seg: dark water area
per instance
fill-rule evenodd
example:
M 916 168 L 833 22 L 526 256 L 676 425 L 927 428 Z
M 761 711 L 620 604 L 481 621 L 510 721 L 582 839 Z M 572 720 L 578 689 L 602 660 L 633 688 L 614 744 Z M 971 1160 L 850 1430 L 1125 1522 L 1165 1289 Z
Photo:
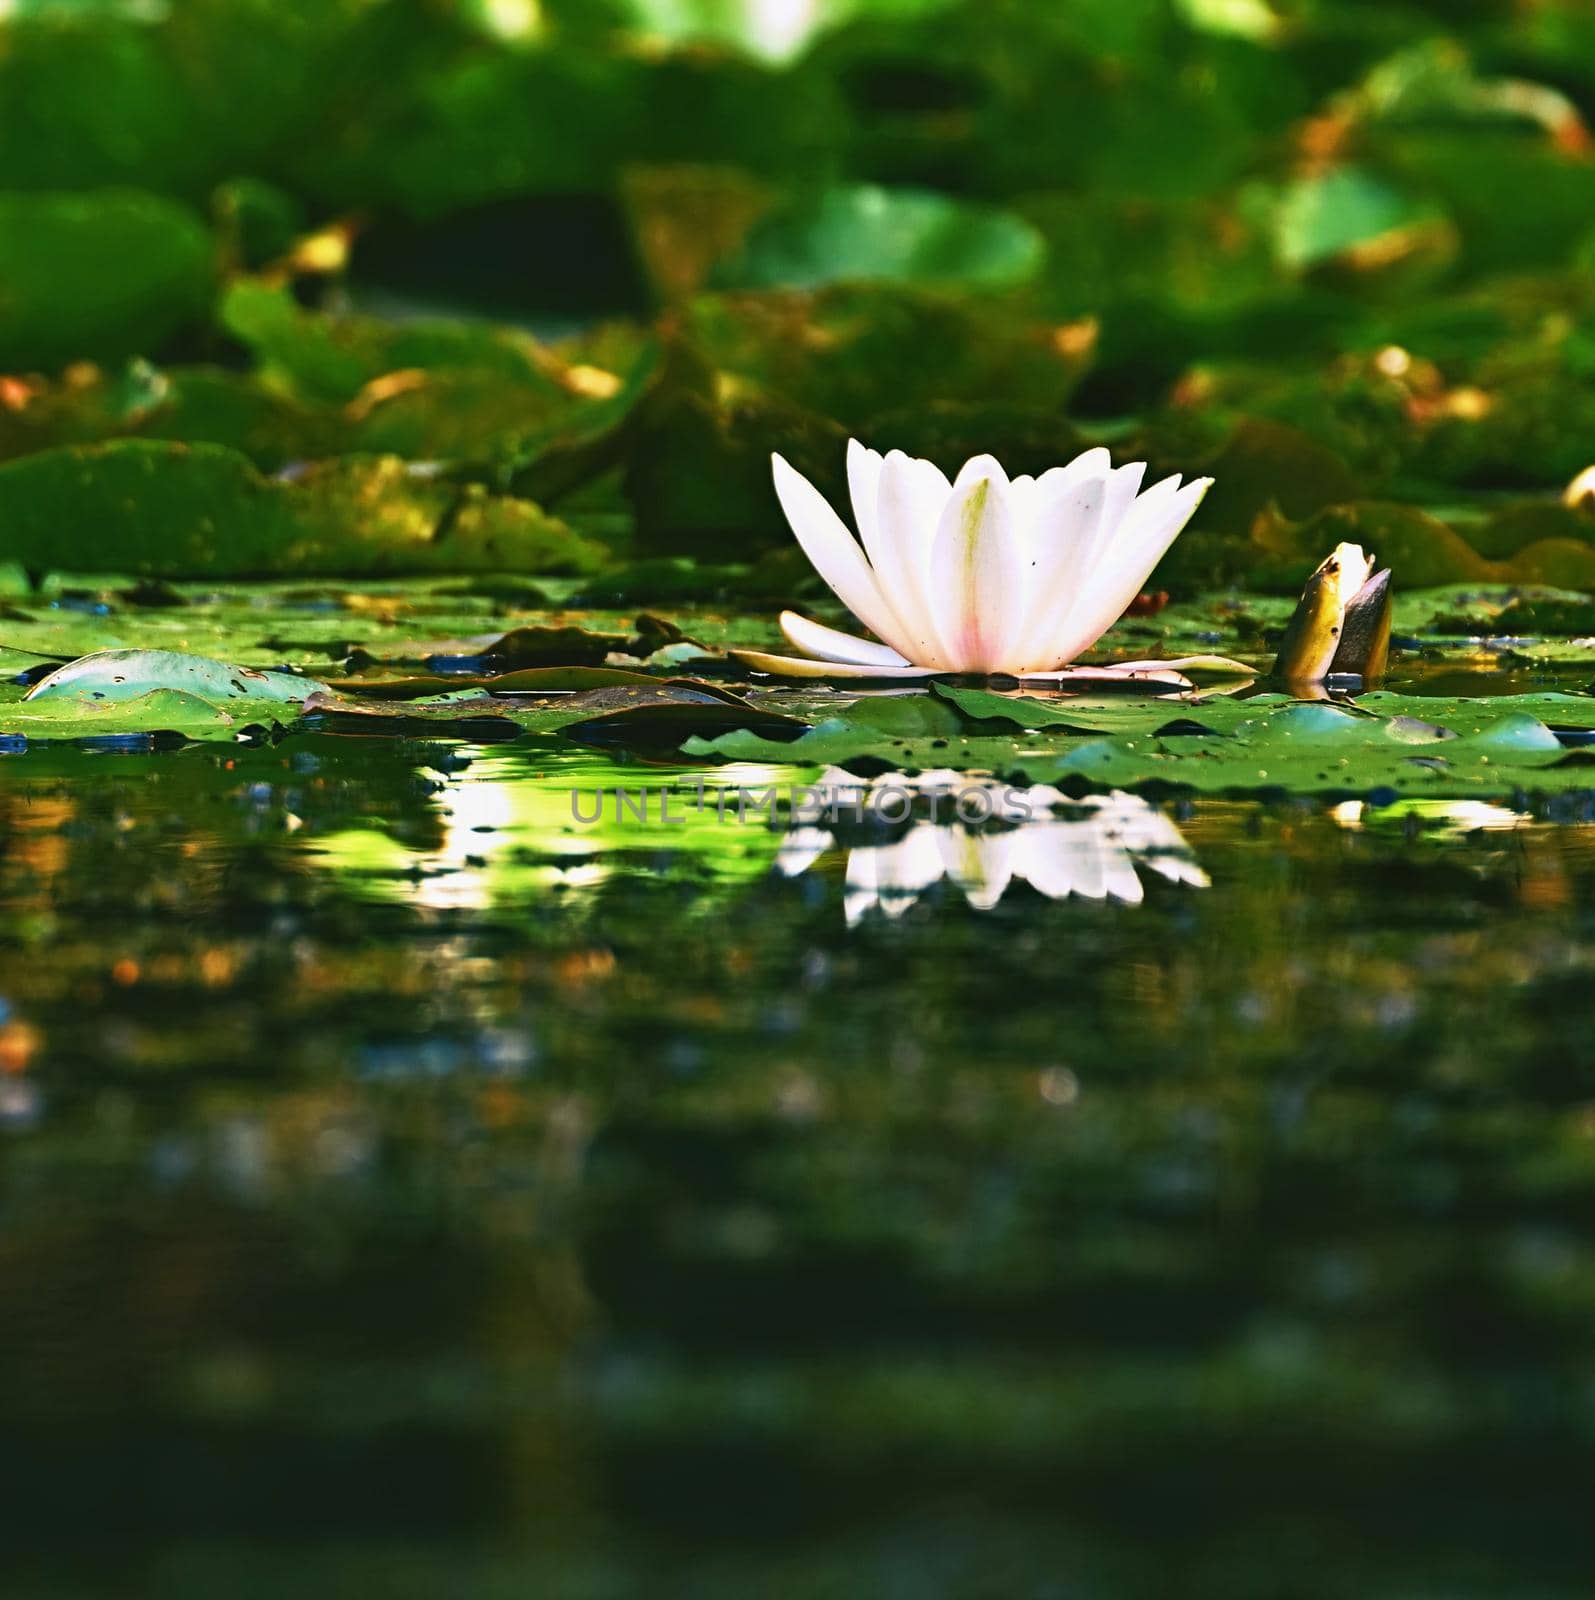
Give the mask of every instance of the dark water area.
M 0 766 L 0 1397 L 6 1593 L 41 1595 L 1548 1596 L 1588 1593 L 1587 1473 L 1595 1459 L 1595 1046 L 1590 1045 L 1595 828 L 1492 806 L 1202 802 L 1163 808 L 1179 849 L 1070 835 L 1076 896 L 1035 858 L 965 851 L 936 883 L 891 867 L 881 839 L 840 834 L 799 861 L 760 819 L 574 823 L 569 792 L 680 776 L 531 740 L 492 749 L 309 736 L 282 747 L 128 756 L 40 750 Z

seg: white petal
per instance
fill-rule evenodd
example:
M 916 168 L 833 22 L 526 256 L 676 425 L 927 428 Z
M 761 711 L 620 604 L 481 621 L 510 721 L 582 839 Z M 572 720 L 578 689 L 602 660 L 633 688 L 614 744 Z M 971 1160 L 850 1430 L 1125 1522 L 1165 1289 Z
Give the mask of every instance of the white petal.
M 777 494 L 789 524 L 809 560 L 845 606 L 866 626 L 889 643 L 894 643 L 895 617 L 882 596 L 874 574 L 856 540 L 819 491 L 777 454 L 772 457 L 772 473 Z
M 1006 477 L 985 473 L 982 457 L 967 466 L 944 511 L 931 557 L 931 591 L 938 633 L 948 648 L 947 665 L 961 671 L 982 672 L 999 671 L 1012 664 L 1006 650 L 1020 628 L 1024 580 L 1008 511 Z
M 880 453 L 865 446 L 855 439 L 849 439 L 847 454 L 847 465 L 850 497 L 856 526 L 867 553 L 875 533 L 880 477 L 884 461 Z
M 1098 446 L 1084 451 L 1065 465 L 1047 470 L 1036 480 L 1038 494 L 1042 496 L 1058 493 L 1072 483 L 1090 478 L 1105 478 L 1113 471 L 1110 452 L 1106 448 Z
M 946 666 L 947 660 L 931 603 L 931 558 L 936 532 L 952 489 L 944 474 L 932 464 L 893 450 L 885 457 L 879 477 L 873 540 L 867 547 L 884 592 L 889 593 L 903 629 L 902 643 L 912 660 L 925 665 Z
M 1047 667 L 1058 663 L 1057 639 L 1071 635 L 1070 621 L 1103 562 L 1111 559 L 1120 530 L 1136 500 L 1146 463 L 1131 463 L 1100 478 L 1067 477 L 1036 509 L 1035 530 L 1031 542 L 1034 585 L 1021 649 L 1016 652 L 1026 666 Z
M 1107 493 L 1105 478 L 1070 473 L 1068 469 L 1059 469 L 1064 474 L 1047 487 L 1048 474 L 1039 481 L 1029 532 L 1024 541 L 1025 618 L 1011 647 L 1016 668 L 1053 666 L 1052 641 L 1087 579 L 1089 558 L 1097 540 Z
M 1136 676 L 1177 671 L 1194 679 L 1232 678 L 1239 675 L 1251 678 L 1256 676 L 1256 669 L 1234 659 L 1211 654 L 1201 654 L 1163 660 L 1138 660 L 1113 663 L 1103 669 Z
M 1110 473 L 1107 480 L 1107 490 L 1102 521 L 1104 539 L 1111 539 L 1117 534 L 1127 514 L 1138 498 L 1146 470 L 1146 462 L 1131 462 Z
M 779 620 L 781 630 L 789 642 L 805 655 L 821 661 L 857 665 L 904 666 L 908 664 L 902 655 L 889 647 L 824 626 L 791 611 L 782 611 Z
M 1157 489 L 1140 498 L 1125 516 L 1123 525 L 1086 578 L 1086 583 L 1061 632 L 1052 642 L 1054 662 L 1060 665 L 1071 661 L 1117 622 L 1196 509 L 1212 480 L 1200 478 L 1167 498 L 1144 504 Z
M 960 469 L 953 483 L 953 489 L 965 489 L 983 479 L 989 479 L 1002 485 L 1005 491 L 1009 486 L 1008 475 L 997 459 L 989 454 L 982 454 L 968 459 Z
M 822 679 L 830 681 L 905 680 L 921 680 L 935 675 L 935 669 L 925 667 L 858 664 L 822 661 L 810 658 L 786 656 L 754 650 L 738 649 L 727 652 L 731 658 L 752 670 L 793 679 Z

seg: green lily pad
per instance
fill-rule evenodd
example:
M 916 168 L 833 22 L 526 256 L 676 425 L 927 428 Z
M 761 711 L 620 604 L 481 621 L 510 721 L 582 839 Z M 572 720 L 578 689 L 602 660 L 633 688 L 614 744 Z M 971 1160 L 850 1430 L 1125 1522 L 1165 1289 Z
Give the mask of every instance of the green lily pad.
M 68 663 L 38 681 L 22 700 L 0 702 L 0 735 L 47 741 L 93 739 L 136 734 L 171 734 L 194 740 L 234 738 L 245 727 L 293 724 L 302 701 L 326 687 L 319 681 L 286 673 L 261 671 L 191 654 L 154 648 L 99 651 Z
M 1281 195 L 1275 222 L 1275 244 L 1282 264 L 1296 271 L 1362 252 L 1365 259 L 1384 261 L 1406 255 L 1426 244 L 1444 249 L 1453 241 L 1444 211 L 1431 201 L 1401 189 L 1374 173 L 1354 167 L 1343 167 L 1295 181 Z
M 946 288 L 1009 288 L 1026 282 L 1038 273 L 1047 254 L 1043 237 L 1017 215 L 962 203 L 929 191 L 891 190 L 870 185 L 829 189 L 812 200 L 757 222 L 740 251 L 714 274 L 721 287 L 813 289 L 830 283 L 886 280 Z
M 46 742 L 93 740 L 141 734 L 170 734 L 194 741 L 235 739 L 244 728 L 288 725 L 298 720 L 298 707 L 276 698 L 233 697 L 224 703 L 182 689 L 156 688 L 126 699 L 104 702 L 72 696 L 0 704 L 0 736 Z
M 175 690 L 218 704 L 232 700 L 294 704 L 327 686 L 316 680 L 282 672 L 262 671 L 185 653 L 154 649 L 99 651 L 66 664 L 36 683 L 26 696 L 29 704 L 67 699 L 85 704 L 112 705 L 134 701 L 156 690 Z
M 967 718 L 963 732 L 934 738 L 911 728 L 879 728 L 856 706 L 788 742 L 765 740 L 747 731 L 687 742 L 686 755 L 732 760 L 992 771 L 1008 777 L 1124 788 L 1156 783 L 1214 791 L 1282 790 L 1303 794 L 1363 794 L 1379 789 L 1440 795 L 1502 794 L 1519 787 L 1562 790 L 1595 787 L 1595 773 L 1583 752 L 1566 748 L 1551 727 L 1595 729 L 1595 697 L 1547 694 L 1464 700 L 1380 693 L 1347 705 L 1295 701 L 1281 695 L 1188 701 L 1120 700 L 1046 702 L 938 683 L 935 693 Z M 1003 720 L 1023 731 L 1001 737 L 988 731 Z
M 1295 705 L 1243 726 L 1227 737 L 1171 739 L 1141 737 L 1090 741 L 1054 758 L 1025 760 L 1020 769 L 1027 777 L 1055 782 L 1077 777 L 1098 786 L 1134 788 L 1153 782 L 1213 792 L 1284 790 L 1296 794 L 1353 795 L 1382 790 L 1433 795 L 1496 796 L 1519 789 L 1580 789 L 1595 786 L 1595 768 L 1582 753 L 1567 751 L 1539 719 L 1520 713 L 1499 717 L 1465 737 L 1393 720 L 1367 719 L 1329 705 Z
M 351 457 L 322 462 L 293 481 L 266 478 L 242 455 L 220 446 L 127 441 L 46 451 L 0 466 L 0 550 L 31 571 L 112 571 L 172 577 L 495 570 L 592 570 L 599 554 L 590 543 L 528 501 L 492 496 L 478 486 L 453 486 L 411 471 L 396 457 Z
M 76 358 L 117 358 L 156 351 L 173 331 L 203 314 L 213 288 L 212 241 L 201 221 L 183 205 L 161 196 L 119 190 L 82 194 L 0 194 L 0 370 L 58 366 Z
M 453 732 L 462 737 L 512 738 L 521 732 L 543 734 L 563 732 L 583 743 L 646 750 L 676 750 L 694 735 L 714 736 L 738 729 L 779 744 L 808 727 L 802 720 L 750 702 L 716 686 L 687 680 L 653 679 L 558 693 L 515 694 L 474 691 L 410 700 L 364 700 L 331 691 L 311 696 L 304 710 L 332 730 L 390 735 Z M 503 680 L 492 687 L 503 691 Z
M 356 315 L 334 316 L 301 308 L 286 289 L 248 278 L 231 284 L 221 304 L 222 325 L 253 349 L 268 371 L 308 398 L 342 404 L 354 400 L 369 383 L 400 371 L 449 371 L 495 378 L 518 385 L 523 405 L 530 407 L 536 398 L 552 409 L 567 409 L 572 399 L 552 377 L 552 360 L 529 334 L 488 324 L 439 320 L 397 323 Z
M 86 372 L 77 368 L 60 381 L 28 380 L 19 404 L 0 409 L 0 460 L 61 446 L 130 437 L 223 445 L 243 452 L 259 467 L 271 470 L 327 453 L 336 432 L 331 416 L 270 389 L 256 376 L 210 367 L 158 367 L 136 359 L 122 367 Z

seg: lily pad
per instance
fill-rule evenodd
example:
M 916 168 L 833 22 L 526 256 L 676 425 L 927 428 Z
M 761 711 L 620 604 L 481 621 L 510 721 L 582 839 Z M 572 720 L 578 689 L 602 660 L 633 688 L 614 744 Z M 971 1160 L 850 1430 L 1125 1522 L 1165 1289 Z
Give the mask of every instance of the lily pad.
M 867 186 L 831 188 L 812 200 L 757 222 L 740 252 L 717 271 L 715 280 L 723 287 L 813 289 L 829 283 L 885 280 L 948 288 L 1005 288 L 1022 284 L 1038 274 L 1047 250 L 1041 234 L 1017 215 L 961 203 L 930 191 L 896 190 Z
M 323 462 L 292 481 L 266 478 L 243 456 L 220 446 L 127 441 L 46 451 L 0 466 L 0 550 L 31 571 L 111 571 L 171 577 L 300 574 L 439 572 L 476 570 L 589 571 L 600 559 L 596 547 L 529 501 L 491 495 L 477 485 L 453 486 L 415 472 L 393 457 L 350 457 Z
M 156 351 L 174 330 L 204 313 L 212 291 L 212 244 L 206 228 L 187 207 L 161 196 L 121 190 L 82 194 L 0 194 L 0 370 L 56 366 L 78 357 L 115 358 Z
M 193 655 L 164 650 L 135 649 L 99 651 L 66 664 L 36 683 L 26 696 L 28 703 L 65 699 L 108 706 L 132 701 L 159 689 L 181 691 L 213 703 L 242 700 L 291 704 L 303 701 L 310 693 L 326 689 L 326 685 L 316 680 L 282 672 L 262 671 Z
M 488 324 L 437 320 L 397 323 L 357 315 L 335 316 L 302 308 L 284 287 L 244 278 L 230 285 L 220 310 L 224 327 L 256 352 L 267 372 L 309 399 L 345 404 L 355 400 L 369 384 L 397 373 L 462 372 L 515 384 L 528 410 L 538 398 L 550 410 L 568 409 L 573 397 L 555 379 L 556 362 L 529 334 Z
M 561 732 L 581 743 L 646 750 L 677 750 L 691 737 L 741 729 L 779 744 L 806 730 L 807 722 L 747 701 L 717 686 L 681 679 L 621 683 L 561 693 L 466 692 L 410 701 L 362 700 L 328 691 L 311 697 L 304 710 L 331 731 L 391 735 L 450 732 L 460 737 L 506 739 L 523 732 L 543 734 Z M 502 679 L 492 690 L 505 691 Z
M 44 741 L 97 739 L 134 734 L 169 734 L 187 739 L 231 739 L 247 727 L 273 727 L 296 722 L 300 703 L 326 687 L 316 680 L 285 673 L 262 671 L 174 651 L 133 649 L 97 652 L 65 664 L 38 681 L 21 701 L 0 702 L 0 734 Z
M 143 734 L 170 734 L 183 741 L 232 740 L 249 728 L 270 729 L 298 721 L 298 707 L 280 699 L 235 697 L 222 703 L 182 689 L 156 688 L 123 700 L 101 701 L 70 696 L 15 703 L 0 703 L 0 735 L 42 742 L 93 741 Z

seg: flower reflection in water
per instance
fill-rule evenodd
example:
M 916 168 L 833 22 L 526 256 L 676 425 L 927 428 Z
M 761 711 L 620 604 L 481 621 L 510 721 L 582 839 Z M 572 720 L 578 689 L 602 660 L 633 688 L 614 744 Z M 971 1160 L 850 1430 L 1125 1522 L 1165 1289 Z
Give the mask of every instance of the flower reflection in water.
M 913 778 L 891 773 L 869 783 L 833 769 L 816 788 L 833 799 L 826 822 L 794 821 L 777 854 L 776 870 L 791 878 L 803 873 L 834 847 L 848 843 L 843 913 L 849 926 L 857 925 L 873 908 L 897 917 L 945 876 L 977 911 L 992 910 L 1012 884 L 1021 880 L 1049 899 L 1081 898 L 1139 904 L 1144 898 L 1141 868 L 1184 886 L 1205 887 L 1211 882 L 1173 822 L 1141 798 L 1120 791 L 1073 801 L 1048 785 L 1023 790 L 949 771 L 932 771 Z

